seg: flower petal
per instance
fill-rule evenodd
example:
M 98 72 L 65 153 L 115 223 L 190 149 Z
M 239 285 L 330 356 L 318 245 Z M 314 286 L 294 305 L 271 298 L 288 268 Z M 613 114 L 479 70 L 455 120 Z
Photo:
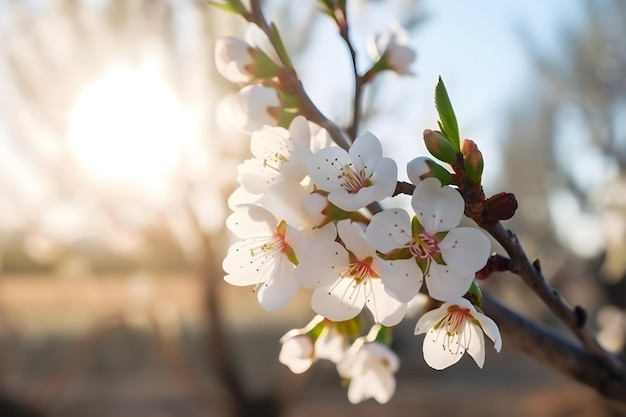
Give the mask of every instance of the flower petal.
M 459 227 L 451 230 L 441 242 L 439 246 L 444 260 L 446 264 L 463 273 L 472 274 L 484 267 L 491 251 L 491 245 L 489 240 L 481 230 L 469 227 Z
M 383 153 L 382 144 L 376 136 L 370 132 L 367 131 L 357 137 L 349 150 L 349 156 L 354 167 L 357 172 L 365 172 L 367 178 L 371 175 L 377 167 L 382 157 Z
M 339 173 L 341 168 L 351 163 L 347 151 L 337 147 L 329 147 L 321 149 L 310 157 L 307 166 L 309 175 L 315 184 L 322 190 L 330 192 L 341 188 L 341 184 L 343 184 L 343 180 Z
M 437 330 L 430 329 L 424 338 L 423 347 L 423 354 L 425 362 L 432 368 L 438 370 L 444 369 L 458 362 L 465 351 L 459 343 L 458 333 L 446 339 L 446 331 L 444 327 Z M 456 349 L 450 349 L 451 345 Z
M 421 270 L 413 258 L 409 259 L 401 259 L 389 261 L 394 269 L 393 273 L 382 276 L 382 281 L 386 291 L 398 300 L 407 303 L 411 300 L 418 294 L 423 282 L 423 275 Z
M 366 231 L 366 235 L 369 241 L 374 245 L 375 249 L 383 253 L 387 253 L 398 248 L 404 247 L 411 242 L 412 238 L 410 219 L 409 215 L 404 209 L 387 209 L 374 215 L 369 224 Z
M 359 284 L 355 280 L 348 278 L 339 278 L 332 286 L 316 289 L 313 294 L 311 302 L 311 306 L 315 312 L 333 321 L 343 321 L 351 319 L 357 316 L 361 311 L 365 303 L 366 294 L 363 285 Z
M 265 236 L 269 237 L 273 235 L 278 224 L 276 219 L 268 210 L 256 205 L 249 204 L 237 206 L 233 212 L 226 220 L 226 225 L 231 232 L 241 239 L 251 237 Z
M 293 147 L 289 133 L 285 128 L 278 126 L 272 126 L 266 125 L 252 133 L 250 141 L 250 148 L 251 152 L 254 157 L 263 161 L 271 167 L 278 168 L 284 161 L 284 159 L 288 159 L 292 153 Z
M 293 265 L 284 256 L 269 280 L 259 287 L 257 297 L 262 307 L 269 311 L 274 311 L 284 306 L 293 298 L 299 287 L 299 285 L 295 278 Z
M 394 160 L 390 158 L 382 158 L 379 162 L 374 172 L 370 178 L 373 185 L 377 187 L 377 193 L 381 195 L 377 200 L 381 200 L 392 196 L 397 184 L 397 166 Z
M 300 263 L 297 267 L 296 272 L 296 277 L 299 283 L 305 287 L 310 288 L 317 288 L 328 287 L 341 278 L 341 274 L 348 268 L 349 259 L 348 254 L 341 244 L 328 240 L 325 244 L 311 245 L 311 252 L 300 258 Z M 351 281 L 347 278 L 346 281 Z
M 404 317 L 407 305 L 393 297 L 386 292 L 383 284 L 380 279 L 366 279 L 361 283 L 367 290 L 366 305 L 373 315 L 376 323 L 380 323 L 388 327 L 397 325 Z
M 425 277 L 426 285 L 430 296 L 435 299 L 442 301 L 448 301 L 462 297 L 469 289 L 474 278 L 474 273 L 463 275 L 450 266 L 444 265 L 440 265 L 434 262 L 431 262 L 429 270 Z
M 369 257 L 376 257 L 376 253 L 375 249 L 367 238 L 361 225 L 348 219 L 337 222 L 337 232 L 344 244 L 347 250 L 353 253 L 358 260 L 363 260 Z
M 494 342 L 494 348 L 496 352 L 500 352 L 502 345 L 502 339 L 497 325 L 492 319 L 481 313 L 476 312 L 471 315 L 480 323 L 483 332 Z
M 423 314 L 418 321 L 415 328 L 414 332 L 415 336 L 420 334 L 425 333 L 435 326 L 435 324 L 441 320 L 447 313 L 447 303 L 436 309 L 431 310 Z
M 279 361 L 288 367 L 293 373 L 298 374 L 302 373 L 309 369 L 313 361 L 313 356 L 314 350 L 312 340 L 308 335 L 302 334 L 289 338 L 282 343 L 281 349 L 279 355 Z
M 467 351 L 474 360 L 478 366 L 478 367 L 482 369 L 485 359 L 485 348 L 484 337 L 483 333 L 478 326 L 472 324 L 467 321 L 464 333 L 468 333 L 470 335 L 464 334 L 464 336 L 468 341 Z
M 450 230 L 458 225 L 464 212 L 464 201 L 460 194 L 454 189 L 448 186 L 442 187 L 438 179 L 434 178 L 426 178 L 416 186 L 412 197 L 411 204 L 420 222 L 426 231 L 430 234 Z

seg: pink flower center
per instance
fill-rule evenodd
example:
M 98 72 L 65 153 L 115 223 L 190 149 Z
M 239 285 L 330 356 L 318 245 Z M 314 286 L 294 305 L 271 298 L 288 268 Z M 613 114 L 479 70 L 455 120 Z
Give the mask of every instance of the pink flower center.
M 412 255 L 420 259 L 428 259 L 433 257 L 440 252 L 437 240 L 431 236 L 425 233 L 421 233 L 414 237 L 414 242 L 409 248 Z
M 465 326 L 466 320 L 471 316 L 470 309 L 456 305 L 451 305 L 453 306 L 448 307 L 448 314 L 444 317 L 442 325 L 445 326 L 446 331 L 448 335 L 452 335 L 457 333 Z
M 447 313 L 434 327 L 430 332 L 436 334 L 436 339 L 443 338 L 441 342 L 443 349 L 447 350 L 453 354 L 462 355 L 470 345 L 471 339 L 471 331 L 465 331 L 465 327 L 468 319 L 472 319 L 470 309 L 456 305 L 453 305 L 447 308 Z
M 365 176 L 365 172 L 357 172 L 353 169 L 352 164 L 347 164 L 340 168 L 338 178 L 342 180 L 341 187 L 351 194 L 356 193 L 361 189 L 372 185 L 370 179 Z
M 359 282 L 367 278 L 378 278 L 379 276 L 377 272 L 373 269 L 372 264 L 372 257 L 368 257 L 363 260 L 357 260 L 349 265 L 348 269 L 345 275 Z

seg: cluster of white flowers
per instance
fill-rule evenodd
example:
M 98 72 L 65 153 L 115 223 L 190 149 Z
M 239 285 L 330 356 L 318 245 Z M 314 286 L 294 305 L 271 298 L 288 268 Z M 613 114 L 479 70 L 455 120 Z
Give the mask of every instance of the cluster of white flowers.
M 490 242 L 479 229 L 468 227 L 457 227 L 463 214 L 464 202 L 458 192 L 449 186 L 442 187 L 436 177 L 417 182 L 411 201 L 414 212 L 413 219 L 405 209 L 386 209 L 368 219 L 361 210 L 369 204 L 392 196 L 397 182 L 397 167 L 393 160 L 383 157 L 381 143 L 372 133 L 365 133 L 357 138 L 348 152 L 333 146 L 311 151 L 317 147 L 316 138 L 311 136 L 308 122 L 301 116 L 294 118 L 289 129 L 266 126 L 252 135 L 251 150 L 253 157 L 239 165 L 239 187 L 230 200 L 232 213 L 227 220 L 227 226 L 240 240 L 232 245 L 223 264 L 227 282 L 240 286 L 253 285 L 260 304 L 269 311 L 286 305 L 301 286 L 313 289 L 311 306 L 316 313 L 333 322 L 347 321 L 357 317 L 365 306 L 370 311 L 374 322 L 387 326 L 395 326 L 404 318 L 408 303 L 418 295 L 424 281 L 430 298 L 444 302 L 442 306 L 423 315 L 416 328 L 416 333 L 429 332 L 424 341 L 424 358 L 433 368 L 442 369 L 458 361 L 466 349 L 481 367 L 484 361 L 483 331 L 494 341 L 498 351 L 501 343 L 496 325 L 462 297 L 469 289 L 476 273 L 485 265 L 490 252 Z M 350 401 L 358 401 L 369 395 L 384 402 L 395 385 L 387 381 L 399 362 L 391 350 L 377 342 L 360 339 L 348 349 L 348 341 L 334 342 L 326 340 L 343 337 L 335 330 L 313 340 L 304 333 L 285 338 L 280 360 L 296 372 L 306 370 L 314 358 L 335 358 L 340 374 L 353 380 L 349 395 Z M 364 382 L 374 379 L 379 378 L 376 391 Z M 330 352 L 319 345 L 330 345 L 345 352 Z M 356 368 L 369 375 L 354 376 Z M 373 358 L 379 356 L 386 359 L 381 362 Z
M 423 157 L 408 164 L 407 176 L 415 186 L 411 201 L 412 214 L 401 208 L 384 209 L 371 216 L 366 208 L 393 196 L 398 182 L 398 170 L 395 161 L 383 156 L 383 146 L 374 134 L 366 132 L 356 138 L 348 151 L 330 144 L 322 130 L 316 135 L 311 134 L 313 125 L 301 115 L 293 118 L 288 129 L 276 125 L 279 119 L 269 108 L 279 108 L 281 103 L 274 89 L 253 84 L 262 66 L 269 77 L 277 67 L 266 54 L 242 41 L 227 38 L 219 41 L 216 50 L 217 69 L 229 80 L 245 84 L 240 93 L 238 107 L 245 115 L 245 128 L 254 130 L 251 137 L 251 157 L 238 167 L 239 187 L 228 200 L 232 213 L 227 220 L 228 229 L 239 239 L 230 248 L 223 264 L 226 282 L 238 286 L 252 286 L 260 304 L 267 310 L 276 310 L 286 305 L 301 287 L 312 289 L 311 308 L 318 316 L 304 329 L 292 330 L 283 337 L 279 360 L 296 373 L 305 372 L 317 358 L 335 362 L 339 375 L 350 380 L 348 398 L 354 404 L 370 397 L 384 404 L 393 396 L 399 360 L 388 344 L 389 327 L 397 325 L 406 315 L 408 305 L 424 291 L 441 306 L 424 314 L 417 323 L 414 334 L 427 333 L 423 343 L 423 354 L 426 362 L 435 369 L 443 369 L 459 361 L 466 350 L 482 368 L 485 354 L 484 334 L 494 341 L 496 350 L 500 351 L 501 341 L 497 325 L 464 297 L 472 285 L 476 272 L 485 266 L 491 250 L 488 238 L 477 228 L 459 226 L 466 205 L 458 191 L 433 177 L 424 178 L 429 166 Z M 379 55 L 388 61 L 387 67 L 404 74 L 411 59 L 392 35 Z M 374 324 L 366 337 L 360 334 L 364 306 Z M 405 58 L 393 59 L 395 51 L 403 52 Z

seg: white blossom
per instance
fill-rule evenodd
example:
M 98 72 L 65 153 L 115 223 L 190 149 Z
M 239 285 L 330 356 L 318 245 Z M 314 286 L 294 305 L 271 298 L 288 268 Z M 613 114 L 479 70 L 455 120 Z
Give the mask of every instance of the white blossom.
M 415 61 L 416 53 L 409 45 L 409 38 L 408 34 L 404 28 L 398 24 L 393 24 L 389 31 L 376 36 L 370 49 L 370 54 L 377 59 L 381 59 L 386 65 L 390 69 L 400 75 L 413 75 L 409 67 Z
M 292 121 L 288 130 L 282 127 L 266 125 L 252 134 L 250 147 L 253 158 L 247 160 L 238 166 L 238 182 L 249 192 L 258 194 L 264 192 L 271 185 L 284 180 L 301 181 L 307 173 L 306 168 L 307 159 L 311 157 L 311 134 L 307 120 L 303 116 L 298 116 Z
M 388 346 L 376 341 L 368 341 L 364 338 L 358 338 L 346 353 L 342 361 L 337 364 L 338 373 L 344 378 L 349 379 L 348 398 L 351 403 L 355 404 L 372 397 L 381 404 L 389 401 L 395 392 L 396 383 L 394 374 L 399 368 L 399 358 Z
M 232 120 L 237 127 L 247 132 L 252 132 L 261 128 L 265 125 L 274 126 L 278 125 L 278 112 L 280 111 L 281 103 L 279 96 L 275 89 L 256 85 L 249 85 L 244 87 L 236 94 L 234 98 L 226 102 L 230 107 Z
M 346 211 L 356 211 L 373 202 L 392 196 L 396 186 L 397 178 L 397 166 L 392 159 L 383 157 L 382 146 L 378 138 L 368 131 L 358 137 L 347 152 L 339 147 L 331 147 L 322 149 L 317 152 L 309 159 L 308 170 L 309 175 L 317 187 L 328 192 L 328 200 L 333 204 Z
M 407 306 L 385 290 L 385 282 L 389 279 L 393 280 L 397 271 L 387 262 L 378 257 L 374 248 L 367 239 L 361 226 L 348 220 L 342 220 L 337 223 L 337 233 L 346 248 L 333 240 L 326 238 L 313 243 L 309 241 L 310 255 L 298 265 L 296 277 L 303 286 L 315 289 L 311 303 L 315 312 L 334 321 L 343 321 L 356 317 L 366 305 L 371 312 L 376 322 L 390 327 L 401 322 Z
M 241 239 L 230 247 L 222 266 L 227 275 L 223 278 L 229 283 L 238 286 L 246 286 L 253 285 L 260 303 L 266 310 L 275 310 L 283 306 L 293 297 L 299 286 L 294 275 L 294 268 L 298 261 L 293 247 L 302 246 L 296 242 L 301 239 L 300 232 L 289 225 L 284 221 L 279 221 L 267 210 L 257 205 L 243 205 L 236 208 L 232 214 L 227 218 L 227 225 L 230 231 Z
M 460 297 L 467 292 L 476 273 L 486 264 L 490 251 L 490 242 L 483 232 L 475 228 L 467 227 L 457 227 L 464 212 L 464 201 L 458 192 L 450 187 L 442 187 L 436 178 L 426 178 L 416 186 L 412 199 L 412 205 L 416 215 L 412 224 L 407 212 L 401 209 L 388 209 L 376 214 L 372 219 L 366 231 L 367 236 L 379 252 L 387 254 L 395 253 L 397 258 L 393 262 L 394 267 L 405 272 L 398 276 L 398 281 L 389 282 L 387 290 L 403 301 L 409 301 L 418 292 L 424 275 L 429 295 L 438 300 L 445 301 Z
M 292 372 L 296 374 L 301 374 L 308 370 L 314 361 L 314 347 L 312 338 L 307 334 L 296 334 L 281 338 L 281 349 L 279 355 L 279 362 L 289 367 Z
M 445 303 L 437 309 L 427 312 L 418 320 L 415 330 L 415 334 L 427 333 L 423 343 L 423 353 L 426 363 L 433 368 L 439 370 L 444 369 L 458 362 L 466 351 L 470 354 L 478 366 L 482 369 L 485 358 L 485 346 L 483 332 L 493 341 L 495 350 L 499 352 L 502 346 L 502 342 L 498 327 L 490 318 L 481 313 L 464 297 Z

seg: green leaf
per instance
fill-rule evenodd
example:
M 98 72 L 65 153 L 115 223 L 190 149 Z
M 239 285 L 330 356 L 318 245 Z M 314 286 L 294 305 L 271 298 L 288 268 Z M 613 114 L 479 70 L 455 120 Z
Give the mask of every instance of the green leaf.
M 439 77 L 435 92 L 435 104 L 440 119 L 439 124 L 442 133 L 450 142 L 457 152 L 460 151 L 460 136 L 456 117 L 445 86 L 441 77 Z
M 235 14 L 242 15 L 247 12 L 244 5 L 242 4 L 240 0 L 226 0 L 225 2 L 211 1 L 208 2 L 209 5 L 221 10 Z
M 274 23 L 271 23 L 270 28 L 272 39 L 277 50 L 278 55 L 280 56 L 283 61 L 283 64 L 289 69 L 294 69 L 293 65 L 286 50 L 283 42 L 279 33 L 278 29 Z

